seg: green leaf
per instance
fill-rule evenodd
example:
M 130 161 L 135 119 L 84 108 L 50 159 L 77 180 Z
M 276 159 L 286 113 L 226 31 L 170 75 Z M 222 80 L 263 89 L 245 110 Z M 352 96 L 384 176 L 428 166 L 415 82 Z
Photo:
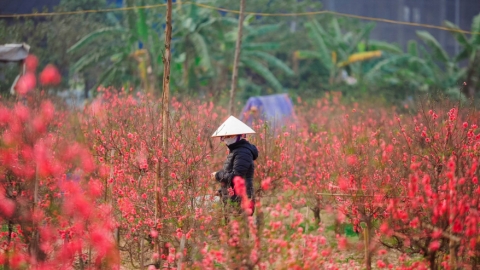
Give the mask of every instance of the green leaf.
M 406 54 L 401 55 L 397 55 L 383 60 L 379 62 L 371 69 L 366 73 L 365 77 L 369 79 L 373 79 L 377 75 L 384 75 L 381 71 L 383 68 L 391 66 L 397 66 L 401 68 L 399 69 L 405 72 L 410 72 L 410 70 L 415 74 L 421 74 L 427 77 L 431 78 L 435 78 L 435 73 L 426 61 L 418 57 L 413 56 Z
M 409 56 L 405 55 L 397 55 L 399 56 L 394 56 L 383 60 L 379 62 L 365 74 L 365 78 L 369 79 L 373 79 L 376 75 L 380 75 L 382 74 L 381 69 L 387 66 L 393 66 L 398 65 L 403 62 L 409 58 Z
M 408 59 L 408 60 L 410 64 L 415 66 L 416 68 L 416 73 L 425 74 L 425 76 L 429 78 L 436 79 L 436 74 L 437 74 L 429 63 L 430 62 L 425 61 L 425 60 L 418 57 L 414 57 L 410 56 Z
M 191 32 L 195 31 L 195 29 L 196 25 L 194 23 L 192 18 L 188 18 L 184 20 L 183 19 L 182 26 L 183 28 L 187 29 L 187 32 Z
M 266 42 L 262 43 L 243 43 L 241 47 L 246 50 L 255 50 L 270 51 L 275 50 L 279 48 L 279 43 L 273 42 Z
M 454 61 L 457 62 L 464 60 L 469 58 L 471 54 L 469 49 L 468 48 L 464 48 L 455 56 Z
M 367 24 L 363 26 L 359 33 L 354 36 L 347 51 L 347 54 L 352 54 L 355 50 L 357 48 L 357 44 L 363 40 L 369 37 L 370 33 L 373 29 L 375 26 L 375 24 L 373 23 L 367 23 Z
M 387 42 L 371 40 L 371 41 L 368 42 L 369 46 L 371 46 L 369 50 L 380 50 L 384 52 L 388 52 L 398 54 L 403 54 L 403 52 L 401 48 L 397 46 Z
M 471 47 L 471 46 L 465 34 L 458 31 L 461 29 L 458 26 L 451 22 L 447 21 L 443 22 L 445 23 L 446 27 L 450 29 L 450 31 L 454 36 L 458 43 L 465 47 Z
M 198 19 L 199 15 L 198 8 L 197 6 L 193 4 L 194 5 L 189 5 L 189 13 L 188 18 L 191 18 L 196 21 Z
M 139 37 L 143 43 L 147 43 L 148 41 L 148 27 L 146 21 L 145 9 L 137 9 L 137 19 L 136 24 L 137 32 Z
M 206 20 L 199 23 L 196 28 L 195 31 L 200 32 L 203 28 L 207 28 L 207 31 L 209 31 L 209 29 L 207 27 L 212 25 L 216 23 L 218 20 L 215 18 L 211 18 L 211 17 Z
M 335 39 L 337 40 L 341 40 L 343 35 L 337 19 L 334 17 L 332 20 L 331 24 L 334 31 Z
M 451 79 L 455 82 L 453 83 L 458 83 L 459 81 L 463 81 L 464 78 L 466 78 L 467 72 L 467 68 L 463 67 L 465 68 L 462 68 L 453 73 L 453 76 L 452 74 Z
M 449 57 L 445 50 L 441 47 L 440 43 L 428 32 L 426 31 L 416 31 L 417 35 L 420 38 L 433 50 L 433 57 L 438 60 L 443 61 L 441 62 L 445 63 L 449 61 Z
M 184 52 L 180 53 L 180 54 L 173 58 L 173 62 L 178 63 L 184 64 L 182 63 L 185 61 L 186 57 L 186 53 Z
M 110 57 L 110 60 L 113 62 L 118 63 L 122 62 L 126 62 L 129 55 L 127 53 L 123 52 L 119 52 L 119 53 L 112 54 Z
M 111 53 L 109 50 L 103 50 L 99 52 L 95 52 L 87 54 L 82 57 L 76 62 L 72 65 L 70 69 L 72 73 L 76 73 L 84 70 L 89 67 L 94 65 L 110 57 Z
M 283 92 L 283 88 L 281 84 L 278 80 L 273 74 L 270 70 L 257 61 L 253 59 L 249 58 L 242 58 L 241 60 L 244 65 L 249 68 L 256 72 L 259 75 L 265 79 L 273 88 L 279 92 Z
M 413 56 L 417 56 L 417 57 L 419 56 L 418 51 L 418 43 L 416 41 L 412 40 L 408 41 L 408 54 L 412 55 Z
M 281 24 L 280 23 L 278 24 L 271 24 L 258 26 L 254 28 L 251 29 L 245 37 L 247 39 L 252 39 L 256 37 L 263 36 L 276 31 L 280 28 Z
M 212 65 L 210 60 L 210 56 L 208 47 L 203 36 L 196 32 L 193 33 L 189 35 L 195 48 L 195 50 L 197 54 L 201 59 L 200 63 L 204 70 L 205 71 L 212 71 Z
M 479 48 L 480 46 L 480 14 L 473 18 L 472 26 L 471 28 L 473 33 L 471 37 L 471 45 L 477 47 L 475 48 Z
M 316 51 L 304 50 L 298 50 L 294 52 L 297 58 L 302 60 L 305 59 L 317 59 L 321 60 L 321 55 L 320 53 Z
M 79 49 L 82 48 L 98 38 L 100 38 L 107 35 L 115 35 L 124 34 L 128 32 L 123 28 L 112 28 L 108 27 L 110 28 L 103 28 L 95 31 L 91 33 L 84 37 L 79 41 L 67 50 L 67 53 L 71 53 L 74 52 Z
M 331 52 L 327 47 L 325 43 L 324 39 L 321 34 L 323 28 L 314 20 L 313 19 L 312 23 L 307 24 L 308 32 L 310 37 L 314 43 L 314 45 L 318 51 L 321 56 L 320 60 L 325 66 L 330 72 L 334 67 L 333 61 L 331 56 Z
M 306 24 L 307 28 L 311 28 L 312 29 L 324 37 L 329 36 L 329 34 L 325 30 L 320 24 L 317 20 L 311 20 L 310 22 Z
M 256 51 L 247 51 L 243 54 L 245 54 L 245 56 L 251 56 L 263 59 L 264 60 L 271 66 L 280 69 L 290 76 L 293 76 L 294 74 L 293 70 L 288 67 L 284 62 L 272 55 L 264 52 Z
M 135 29 L 136 25 L 136 15 L 134 10 L 127 10 L 126 15 L 127 19 L 127 23 L 128 29 L 134 33 L 136 33 Z M 125 0 L 125 3 L 128 8 L 131 8 L 135 6 L 135 0 Z

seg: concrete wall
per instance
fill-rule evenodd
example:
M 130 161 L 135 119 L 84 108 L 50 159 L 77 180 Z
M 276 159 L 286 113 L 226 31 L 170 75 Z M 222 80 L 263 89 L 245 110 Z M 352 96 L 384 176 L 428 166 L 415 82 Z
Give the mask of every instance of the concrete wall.
M 459 25 L 461 29 L 470 30 L 473 18 L 480 13 L 480 0 L 360 0 L 323 0 L 324 8 L 328 10 L 358 15 L 417 23 L 442 26 L 445 19 Z M 372 38 L 383 40 L 400 44 L 404 49 L 409 39 L 417 39 L 415 31 L 420 30 L 428 30 L 435 36 L 446 50 L 451 54 L 455 53 L 458 49 L 454 40 L 449 32 L 440 30 L 378 22 L 377 21 L 375 29 L 372 33 Z

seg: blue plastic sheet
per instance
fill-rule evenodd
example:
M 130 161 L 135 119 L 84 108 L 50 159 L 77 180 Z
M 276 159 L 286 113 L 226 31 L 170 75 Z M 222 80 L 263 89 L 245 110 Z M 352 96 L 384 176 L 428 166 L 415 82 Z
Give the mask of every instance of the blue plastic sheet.
M 290 98 L 287 94 L 274 94 L 276 95 L 258 96 L 252 97 L 248 99 L 243 109 L 239 118 L 241 120 L 251 127 L 255 120 L 261 120 L 267 122 L 272 128 L 278 128 L 289 124 L 295 122 L 295 117 L 293 105 Z

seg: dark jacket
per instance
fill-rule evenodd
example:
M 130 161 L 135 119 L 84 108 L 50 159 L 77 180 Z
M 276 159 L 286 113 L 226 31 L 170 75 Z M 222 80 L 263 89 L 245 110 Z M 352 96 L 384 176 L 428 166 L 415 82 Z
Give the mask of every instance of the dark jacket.
M 252 144 L 246 140 L 243 139 L 228 146 L 230 151 L 224 164 L 222 170 L 218 171 L 215 175 L 216 180 L 222 183 L 222 192 L 225 196 L 225 191 L 230 187 L 234 188 L 233 180 L 235 176 L 239 176 L 246 180 L 246 188 L 248 197 L 252 199 L 253 191 L 254 162 L 258 157 L 258 150 L 255 145 Z M 237 199 L 236 194 L 230 199 Z

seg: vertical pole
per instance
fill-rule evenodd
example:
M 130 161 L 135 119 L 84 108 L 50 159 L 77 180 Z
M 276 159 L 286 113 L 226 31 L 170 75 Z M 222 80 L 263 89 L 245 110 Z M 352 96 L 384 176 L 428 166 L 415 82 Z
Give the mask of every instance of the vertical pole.
M 245 4 L 245 0 L 241 0 L 240 7 L 240 12 L 238 24 L 238 32 L 235 50 L 235 54 L 233 67 L 232 80 L 231 88 L 230 93 L 229 110 L 229 114 L 232 115 L 234 114 L 234 101 L 238 78 L 238 67 L 241 49 L 242 36 L 243 28 L 244 14 Z
M 162 136 L 162 154 L 165 158 L 168 157 L 168 152 L 169 116 L 169 100 L 170 90 L 169 86 L 170 78 L 170 72 L 171 50 L 172 27 L 171 23 L 172 9 L 172 0 L 168 0 L 167 7 L 166 25 L 165 32 L 165 51 L 163 59 L 164 63 L 163 90 L 162 113 L 162 125 L 163 129 Z M 168 181 L 167 182 L 168 174 L 168 165 L 164 163 L 162 173 L 163 183 L 162 187 L 163 189 L 164 195 L 167 195 Z
M 155 224 L 163 217 L 161 193 L 162 192 L 164 196 L 168 196 L 168 164 L 164 162 L 164 158 L 168 157 L 168 149 L 169 119 L 169 100 L 170 90 L 169 86 L 170 78 L 171 45 L 172 27 L 171 21 L 172 13 L 172 0 L 168 0 L 167 3 L 165 32 L 165 49 L 163 59 L 164 66 L 163 83 L 162 106 L 162 156 L 157 165 L 157 180 L 155 184 L 156 190 L 155 189 L 156 197 L 156 205 L 155 218 L 156 216 Z M 160 241 L 155 241 L 157 246 L 156 251 L 161 254 L 161 245 Z M 161 262 L 161 256 L 159 256 L 160 263 L 160 267 L 162 267 Z

